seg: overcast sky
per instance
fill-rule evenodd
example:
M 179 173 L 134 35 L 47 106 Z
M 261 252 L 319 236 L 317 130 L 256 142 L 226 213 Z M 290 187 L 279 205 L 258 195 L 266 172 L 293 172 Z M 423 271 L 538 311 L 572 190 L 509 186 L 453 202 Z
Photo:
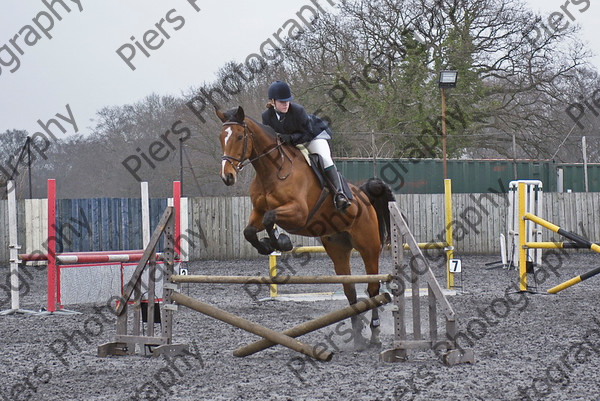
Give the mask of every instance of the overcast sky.
M 233 1 L 173 0 L 169 1 L 153 0 L 63 0 L 68 12 L 57 2 L 54 8 L 60 19 L 49 10 L 42 0 L 3 0 L 0 16 L 0 129 L 26 129 L 31 134 L 41 130 L 38 120 L 45 122 L 59 114 L 70 120 L 69 111 L 75 120 L 79 134 L 88 134 L 97 110 L 105 106 L 133 103 L 152 93 L 179 95 L 189 87 L 213 81 L 216 71 L 228 61 L 243 62 L 248 54 L 258 52 L 261 44 L 279 30 L 288 19 L 297 18 L 296 12 L 306 5 L 317 3 L 325 10 L 331 10 L 330 4 L 340 0 Z M 570 4 L 567 8 L 583 29 L 583 39 L 589 42 L 589 48 L 597 54 L 591 62 L 600 70 L 600 3 L 591 4 L 586 11 L 580 12 L 585 6 L 585 0 L 570 0 L 580 5 Z M 565 4 L 565 0 L 526 0 L 531 7 L 547 16 Z M 139 49 L 134 42 L 143 43 L 144 33 L 151 29 L 158 32 L 157 38 L 145 37 L 156 50 Z M 69 135 L 75 133 L 75 125 L 59 118 Z M 132 69 L 124 59 L 131 58 Z M 116 52 L 122 47 L 122 59 Z M 54 135 L 60 133 L 54 126 Z

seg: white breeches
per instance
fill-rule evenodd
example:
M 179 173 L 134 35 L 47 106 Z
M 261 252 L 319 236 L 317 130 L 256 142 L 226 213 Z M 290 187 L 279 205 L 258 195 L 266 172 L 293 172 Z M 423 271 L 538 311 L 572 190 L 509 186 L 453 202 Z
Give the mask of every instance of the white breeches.
M 333 165 L 334 163 L 332 159 L 331 152 L 328 141 L 329 140 L 316 138 L 310 142 L 304 145 L 310 153 L 315 153 L 320 155 L 323 161 L 323 168 L 325 169 Z

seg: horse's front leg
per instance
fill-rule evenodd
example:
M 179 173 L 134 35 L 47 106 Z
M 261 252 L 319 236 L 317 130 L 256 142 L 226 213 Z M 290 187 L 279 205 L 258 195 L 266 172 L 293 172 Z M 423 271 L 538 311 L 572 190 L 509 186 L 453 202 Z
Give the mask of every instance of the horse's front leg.
M 284 224 L 288 227 L 301 228 L 303 227 L 307 217 L 307 213 L 298 205 L 294 204 L 286 204 L 275 209 L 267 211 L 264 215 L 263 221 L 263 225 L 269 237 L 271 245 L 276 249 L 282 251 L 289 251 L 293 249 L 293 245 L 288 235 L 284 234 L 280 234 L 275 226 L 277 224 Z
M 251 212 L 248 224 L 243 232 L 245 238 L 252 246 L 256 248 L 259 253 L 263 255 L 268 255 L 274 251 L 274 248 L 271 244 L 269 239 L 265 238 L 261 240 L 258 239 L 257 233 L 265 229 L 262 221 L 263 221 L 264 214 L 257 212 L 254 208 Z

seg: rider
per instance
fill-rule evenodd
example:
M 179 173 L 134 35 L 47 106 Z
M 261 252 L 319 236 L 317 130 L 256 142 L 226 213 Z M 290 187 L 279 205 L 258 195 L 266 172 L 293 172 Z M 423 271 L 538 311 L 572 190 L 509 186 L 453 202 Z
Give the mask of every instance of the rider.
M 304 144 L 309 152 L 318 154 L 322 158 L 324 173 L 334 193 L 334 204 L 337 210 L 344 211 L 351 203 L 343 192 L 339 175 L 333 161 L 328 141 L 331 137 L 332 133 L 326 122 L 314 115 L 306 113 L 305 109 L 299 104 L 290 102 L 293 98 L 289 85 L 281 81 L 275 81 L 268 87 L 268 98 L 267 109 L 262 114 L 262 123 L 271 127 L 277 132 L 282 142 L 290 145 Z

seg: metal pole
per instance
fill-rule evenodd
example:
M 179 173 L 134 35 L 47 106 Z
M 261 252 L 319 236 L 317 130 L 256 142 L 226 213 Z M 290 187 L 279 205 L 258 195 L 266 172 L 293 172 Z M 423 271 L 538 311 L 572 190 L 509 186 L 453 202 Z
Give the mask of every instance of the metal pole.
M 373 156 L 373 177 L 376 178 L 377 178 L 376 164 L 377 164 L 376 149 L 375 141 L 374 130 L 372 130 L 371 135 L 371 140 Z
M 27 146 L 28 164 L 28 171 L 29 191 L 29 199 L 32 199 L 32 182 L 31 161 L 31 148 L 30 150 L 31 142 L 31 137 L 28 136 L 26 142 Z
M 516 136 L 513 132 L 512 137 L 513 157 L 513 178 L 514 180 L 518 180 L 517 164 L 516 141 Z
M 181 196 L 183 196 L 183 139 L 181 136 L 179 139 L 179 154 L 180 174 L 180 178 L 181 192 Z
M 584 179 L 584 183 L 585 193 L 589 192 L 588 181 L 588 177 L 587 158 L 587 154 L 586 137 L 582 135 L 582 145 L 583 159 Z
M 443 86 L 441 89 L 442 107 L 442 141 L 443 163 L 443 178 L 447 180 L 447 163 L 446 132 L 446 109 L 445 94 Z

